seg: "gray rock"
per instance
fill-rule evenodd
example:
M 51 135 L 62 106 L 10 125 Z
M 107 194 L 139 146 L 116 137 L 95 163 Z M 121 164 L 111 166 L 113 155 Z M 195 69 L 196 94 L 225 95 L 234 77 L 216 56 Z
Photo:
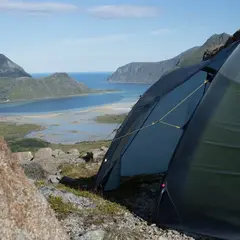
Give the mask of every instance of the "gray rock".
M 42 167 L 39 163 L 34 162 L 30 162 L 26 164 L 21 164 L 21 166 L 24 170 L 25 175 L 30 179 L 37 180 L 45 180 L 47 176 L 47 173 Z
M 58 161 L 57 162 L 55 158 L 51 157 L 47 158 L 43 158 L 37 159 L 39 158 L 33 158 L 35 159 L 31 162 L 38 163 L 44 170 L 45 171 L 49 174 L 55 175 L 58 171 L 58 168 L 61 164 L 62 163 Z
M 54 212 L 46 200 L 37 190 L 36 186 L 29 182 L 18 162 L 13 159 L 5 141 L 0 140 L 0 156 L 1 176 L 0 193 L 1 197 L 0 206 L 0 239 L 9 240 L 15 239 L 22 240 L 36 239 L 47 240 L 53 239 L 64 240 L 68 240 L 69 237 L 57 219 Z
M 104 146 L 102 146 L 101 149 L 103 151 L 106 153 L 108 150 L 108 148 Z
M 98 162 L 102 161 L 106 153 L 106 152 L 100 149 L 96 149 L 92 151 L 93 155 L 93 160 L 94 162 Z
M 78 239 L 81 240 L 103 240 L 106 233 L 104 230 L 100 229 L 92 231 L 90 231 L 86 233 Z
M 48 182 L 52 183 L 53 184 L 58 184 L 61 180 L 62 177 L 59 175 L 49 175 L 47 178 Z
M 12 61 L 4 55 L 2 54 L 0 54 L 0 77 L 18 78 L 19 77 L 31 77 L 31 75 L 25 72 L 25 70 L 21 67 Z
M 41 148 L 43 149 L 39 149 L 35 154 L 34 160 L 35 159 L 44 159 L 51 158 L 52 156 L 52 152 L 53 152 L 51 148 Z
M 68 154 L 75 155 L 73 156 L 79 157 L 80 155 L 79 150 L 77 149 L 70 149 L 68 152 Z
M 51 196 L 60 197 L 64 203 L 69 203 L 73 204 L 76 208 L 81 209 L 94 208 L 97 206 L 89 199 L 84 197 L 78 196 L 75 195 L 75 194 L 57 189 L 52 186 L 44 186 L 40 188 L 39 189 L 40 193 L 47 199 Z
M 52 151 L 52 155 L 55 159 L 56 158 L 60 157 L 66 154 L 60 149 L 57 149 Z
M 32 153 L 33 152 L 20 152 L 16 153 L 14 153 L 12 154 L 16 156 L 21 165 L 22 164 L 29 163 L 34 157 Z
M 82 158 L 78 158 L 75 160 L 71 161 L 72 164 L 84 164 L 87 162 Z

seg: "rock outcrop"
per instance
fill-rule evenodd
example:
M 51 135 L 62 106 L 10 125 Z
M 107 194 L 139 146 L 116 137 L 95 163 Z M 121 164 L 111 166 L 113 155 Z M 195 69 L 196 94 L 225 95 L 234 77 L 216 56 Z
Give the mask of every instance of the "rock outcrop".
M 0 233 L 1 239 L 7 240 L 24 239 L 29 240 L 36 239 L 47 240 L 51 239 L 66 240 L 70 238 L 64 231 L 61 225 L 56 218 L 54 213 L 43 196 L 38 192 L 36 188 L 26 177 L 15 156 L 12 156 L 5 141 L 1 138 L 0 143 L 0 182 L 1 180 L 0 189 Z
M 0 54 L 0 77 L 15 77 L 13 78 L 22 77 L 31 77 L 31 75 L 25 72 L 25 70 L 21 67 L 12 61 L 4 55 L 2 54 Z
M 217 46 L 212 46 L 212 47 L 206 50 L 203 56 L 203 60 L 207 60 L 212 58 L 213 57 L 220 51 L 224 48 L 228 47 L 230 45 L 235 42 L 240 40 L 240 30 L 236 31 L 233 35 L 229 37 L 228 41 L 224 44 L 224 43 L 216 45 Z
M 144 62 L 146 63 L 138 62 L 130 63 L 117 69 L 117 71 L 111 75 L 108 79 L 109 82 L 118 83 L 137 83 L 152 84 L 159 80 L 163 75 L 180 67 L 183 67 L 195 64 L 201 62 L 204 54 L 207 50 L 219 45 L 224 44 L 228 41 L 230 35 L 224 33 L 221 34 L 215 34 L 208 39 L 202 46 L 197 46 L 190 49 L 171 59 L 163 61 L 157 62 Z

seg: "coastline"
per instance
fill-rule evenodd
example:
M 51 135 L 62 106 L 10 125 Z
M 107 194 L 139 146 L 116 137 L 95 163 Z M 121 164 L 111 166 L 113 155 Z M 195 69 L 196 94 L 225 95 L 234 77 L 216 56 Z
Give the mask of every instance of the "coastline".
M 79 114 L 84 113 L 86 114 L 91 112 L 98 113 L 99 113 L 99 115 L 112 113 L 115 114 L 128 113 L 131 109 L 131 108 L 135 103 L 134 101 L 130 102 L 124 102 L 124 103 L 120 101 L 115 103 L 89 107 L 82 109 L 77 109 L 67 110 L 56 112 L 37 113 L 31 114 L 12 114 L 8 115 L 8 114 L 4 115 L 0 115 L 0 122 L 7 121 L 14 121 L 19 122 L 20 120 L 27 119 L 39 119 L 44 118 L 44 119 L 48 118 L 52 118 L 60 116 L 67 115 L 70 113 L 75 114 Z
M 128 113 L 136 102 L 137 101 L 120 101 L 115 103 L 89 107 L 82 109 L 75 109 L 63 111 L 56 112 L 36 113 L 37 114 L 8 115 L 8 114 L 0 116 L 0 122 L 6 122 L 18 124 L 36 124 L 42 126 L 43 130 L 32 132 L 24 138 L 35 138 L 43 140 L 53 144 L 73 144 L 81 142 L 91 141 L 111 140 L 115 134 L 114 130 L 120 126 L 116 123 L 100 123 L 96 121 L 96 117 L 108 114 L 112 114 L 116 115 L 126 113 Z
M 20 99 L 5 101 L 0 101 L 0 104 L 8 104 L 20 102 L 27 102 L 38 101 L 42 101 L 54 99 L 62 99 L 76 97 L 86 96 L 93 95 L 109 94 L 121 92 L 120 90 L 116 90 L 112 89 L 110 90 L 98 90 L 86 93 L 71 95 L 64 96 L 60 97 L 50 97 L 42 98 L 24 99 Z

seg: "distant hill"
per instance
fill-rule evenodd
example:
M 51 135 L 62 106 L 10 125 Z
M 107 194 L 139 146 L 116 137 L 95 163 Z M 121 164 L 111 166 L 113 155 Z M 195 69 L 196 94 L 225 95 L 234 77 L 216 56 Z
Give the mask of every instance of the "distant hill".
M 231 36 L 225 33 L 220 34 L 215 34 L 208 39 L 202 46 L 197 46 L 190 49 L 186 51 L 171 59 L 163 61 L 157 62 L 136 62 L 130 63 L 117 69 L 117 71 L 112 74 L 108 79 L 109 82 L 118 83 L 135 83 L 152 84 L 160 79 L 160 77 L 168 72 L 180 67 L 183 67 L 201 62 L 203 58 L 204 52 L 208 49 L 213 48 L 218 45 L 225 44 L 230 37 Z
M 0 54 L 0 77 L 15 77 L 13 78 L 20 77 L 31 77 L 31 75 L 25 72 L 24 69 L 12 61 L 4 55 L 2 54 Z
M 54 98 L 70 96 L 93 92 L 93 91 L 83 84 L 75 80 L 65 73 L 55 73 L 55 74 L 45 77 L 39 79 L 35 79 L 31 77 L 5 78 L 0 78 L 0 100 L 3 101 L 24 100 L 35 99 Z

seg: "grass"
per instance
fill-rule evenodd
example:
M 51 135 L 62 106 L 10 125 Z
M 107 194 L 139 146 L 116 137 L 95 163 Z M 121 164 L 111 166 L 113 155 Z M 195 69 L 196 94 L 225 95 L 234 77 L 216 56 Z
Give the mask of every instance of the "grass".
M 48 200 L 52 209 L 56 212 L 59 218 L 62 219 L 64 218 L 71 213 L 77 212 L 78 210 L 73 204 L 69 203 L 64 203 L 61 197 L 55 196 L 50 196 Z
M 60 184 L 56 187 L 60 190 L 70 192 L 78 196 L 87 198 L 91 200 L 96 204 L 96 208 L 86 210 L 88 211 L 88 214 L 105 215 L 122 215 L 124 212 L 129 211 L 126 208 L 114 202 L 109 202 L 111 201 L 106 200 L 98 195 L 90 192 L 88 191 L 84 191 L 73 189 L 64 185 Z
M 121 114 L 117 115 L 111 114 L 107 114 L 105 115 L 99 116 L 95 118 L 95 121 L 99 123 L 110 123 L 119 124 L 123 122 L 127 116 L 127 114 Z
M 25 152 L 30 151 L 34 153 L 41 148 L 49 147 L 51 144 L 47 142 L 40 139 L 30 138 L 25 138 L 27 139 L 22 139 L 10 140 L 9 139 L 8 144 L 12 152 Z
M 71 149 L 73 148 L 78 149 L 80 153 L 84 153 L 90 151 L 94 149 L 100 148 L 103 146 L 109 147 L 111 142 L 112 141 L 102 141 L 82 142 L 74 144 L 53 144 L 43 140 L 36 138 L 10 138 L 9 135 L 6 139 L 6 133 L 4 137 L 7 141 L 10 148 L 12 152 L 23 152 L 30 151 L 34 153 L 41 148 L 49 147 L 53 149 L 60 149 L 66 152 Z M 2 130 L 1 128 L 0 131 Z
M 78 165 L 74 164 L 65 164 L 60 167 L 64 176 L 66 176 L 77 179 L 78 178 L 90 178 L 97 174 L 99 167 L 97 164 L 93 165 L 90 166 L 91 163 L 87 164 L 82 164 Z
M 28 134 L 34 131 L 38 131 L 43 130 L 43 127 L 39 125 L 33 124 L 20 124 L 5 122 L 0 122 L 0 135 L 4 137 L 6 140 L 10 140 L 24 137 Z

